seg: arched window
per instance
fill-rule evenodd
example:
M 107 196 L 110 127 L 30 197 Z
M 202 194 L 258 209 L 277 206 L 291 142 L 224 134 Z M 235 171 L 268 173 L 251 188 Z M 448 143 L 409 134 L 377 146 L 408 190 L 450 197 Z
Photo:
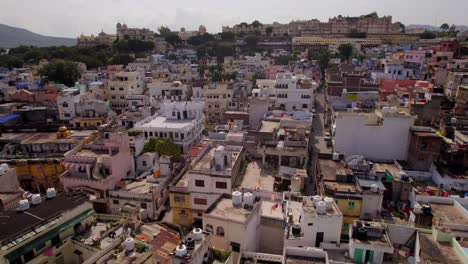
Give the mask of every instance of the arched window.
M 209 224 L 207 224 L 205 228 L 205 231 L 211 233 L 213 233 L 213 226 Z
M 220 236 L 224 236 L 224 228 L 220 226 L 218 226 L 216 230 L 216 235 Z

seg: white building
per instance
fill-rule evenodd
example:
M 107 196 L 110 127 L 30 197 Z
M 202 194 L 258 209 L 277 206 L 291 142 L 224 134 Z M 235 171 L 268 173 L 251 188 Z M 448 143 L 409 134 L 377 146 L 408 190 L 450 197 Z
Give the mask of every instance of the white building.
M 331 243 L 339 243 L 341 238 L 341 231 L 343 216 L 339 208 L 331 197 L 323 199 L 321 196 L 315 196 L 313 197 L 303 197 L 302 202 L 294 201 L 287 201 L 287 207 L 288 217 L 287 224 L 288 222 L 285 240 L 285 246 L 296 247 L 320 247 L 322 242 Z
M 350 230 L 349 252 L 349 256 L 358 263 L 372 263 L 377 264 L 384 263 L 384 255 L 387 254 L 389 255 L 394 254 L 394 248 L 390 240 L 386 229 L 377 222 L 372 222 L 356 221 Z
M 318 87 L 318 84 L 312 80 L 303 76 L 297 76 L 291 73 L 283 73 L 281 72 L 277 74 L 276 80 L 259 80 L 258 85 L 263 91 L 259 94 L 267 94 L 272 99 L 274 108 L 289 111 L 304 109 L 312 110 L 314 107 L 313 103 L 315 99 L 315 92 Z
M 151 100 L 155 100 L 184 101 L 189 101 L 189 97 L 191 93 L 191 89 L 189 85 L 183 84 L 179 81 L 172 82 L 155 82 L 148 84 L 149 93 Z
M 149 117 L 135 124 L 135 130 L 140 130 L 144 132 L 145 138 L 147 141 L 150 137 L 159 138 L 169 138 L 180 147 L 182 153 L 187 153 L 192 144 L 201 140 L 204 127 L 204 116 L 202 112 L 203 109 L 201 103 L 187 102 L 172 102 L 170 103 L 164 103 L 161 107 L 159 114 Z
M 337 112 L 335 120 L 336 129 L 335 134 L 335 150 L 346 157 L 352 155 L 361 155 L 368 159 L 376 161 L 383 161 L 406 160 L 409 141 L 409 129 L 414 123 L 414 117 L 396 108 L 391 108 L 385 107 L 380 110 L 377 110 L 373 113 L 365 113 Z
M 114 75 L 113 79 L 109 80 L 107 86 L 107 93 L 108 99 L 111 103 L 111 107 L 120 110 L 127 108 L 129 104 L 126 98 L 132 95 L 142 95 L 144 90 L 144 86 L 142 74 L 138 72 L 119 72 Z

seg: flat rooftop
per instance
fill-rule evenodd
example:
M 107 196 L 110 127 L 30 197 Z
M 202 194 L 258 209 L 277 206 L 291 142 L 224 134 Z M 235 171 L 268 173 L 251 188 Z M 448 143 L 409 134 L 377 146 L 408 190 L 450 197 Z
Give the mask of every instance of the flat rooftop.
M 19 212 L 15 210 L 1 212 L 0 215 L 2 221 L 0 221 L 0 241 L 4 241 L 8 239 L 15 239 L 20 235 L 34 230 L 35 227 L 38 227 L 43 224 L 65 212 L 74 209 L 89 200 L 87 196 L 79 194 L 75 195 L 68 195 L 64 193 L 58 193 L 57 196 L 51 199 L 43 199 L 39 205 L 31 205 L 31 208 L 24 212 Z
M 299 257 L 293 256 L 295 257 L 290 256 L 287 256 L 284 263 L 287 264 L 318 264 L 327 263 L 325 258 L 315 257 Z
M 211 148 L 208 152 L 204 153 L 202 157 L 198 161 L 194 163 L 191 169 L 193 170 L 200 171 L 211 171 L 211 164 L 214 159 L 215 155 L 215 152 L 217 148 Z M 224 153 L 231 156 L 231 160 L 232 162 L 226 166 L 224 166 L 224 172 L 227 172 L 228 170 L 232 170 L 243 148 L 240 146 L 224 146 Z M 219 145 L 218 148 L 220 147 Z
M 133 182 L 125 186 L 125 191 L 126 191 L 139 194 L 145 194 L 152 193 L 154 187 L 158 186 L 163 182 L 165 178 L 153 178 L 149 180 L 145 179 L 141 181 Z M 153 180 L 153 179 L 154 179 L 154 183 Z
M 222 197 L 215 205 L 214 208 L 206 212 L 205 215 L 212 216 L 225 219 L 228 220 L 233 220 L 239 222 L 245 222 L 248 218 L 250 214 L 252 211 L 252 209 L 246 209 L 242 206 L 238 207 L 234 207 L 232 201 L 232 199 Z
M 337 179 L 337 175 L 352 175 L 353 173 L 351 169 L 347 169 L 341 161 L 336 161 L 329 159 L 320 159 L 318 160 L 319 164 L 321 173 L 323 180 L 334 181 L 338 180 Z
M 313 204 L 312 201 L 312 197 L 308 196 L 304 196 L 306 197 L 303 197 L 303 207 L 304 213 L 314 214 L 317 216 L 322 216 L 318 214 L 316 208 Z M 336 203 L 335 201 L 330 209 L 326 210 L 326 214 L 323 215 L 325 216 L 330 216 L 337 215 L 341 215 L 341 213 Z
M 377 173 L 385 173 L 386 169 L 387 170 L 393 175 L 391 176 L 399 175 L 397 174 L 401 171 L 400 170 L 395 164 L 385 163 L 374 163 L 373 168 L 373 170 Z
M 280 122 L 267 121 L 263 121 L 262 120 L 261 125 L 259 129 L 259 132 L 268 133 L 272 133 L 276 130 L 274 129 L 279 129 L 280 125 Z
M 355 183 L 349 183 L 337 182 L 325 181 L 323 182 L 325 189 L 325 190 L 328 194 L 328 192 L 337 193 L 358 194 L 360 192 L 359 191 Z
M 84 139 L 92 135 L 93 131 L 89 130 L 76 130 L 78 131 L 73 130 L 71 135 L 66 138 L 57 138 L 56 132 L 46 133 L 3 133 L 1 139 L 3 141 L 15 141 L 21 144 L 47 144 L 51 143 L 76 144 L 80 142 Z
M 419 232 L 419 237 L 421 252 L 420 259 L 421 257 L 421 263 L 442 263 L 459 264 L 464 263 L 458 258 L 456 253 L 450 244 L 445 242 L 438 242 L 434 240 L 432 234 L 428 234 Z
M 282 208 L 282 203 L 279 201 L 274 201 L 262 200 L 261 203 L 261 216 L 267 218 L 279 220 L 283 220 L 285 216 L 284 215 Z M 276 204 L 278 204 L 278 206 L 276 209 Z
M 254 190 L 259 189 L 263 190 L 274 191 L 274 184 L 275 178 L 271 172 L 262 168 L 260 161 L 254 161 L 249 163 L 245 171 L 244 176 L 240 185 L 240 187 Z
M 140 229 L 140 233 L 136 235 L 137 239 L 149 244 L 154 247 L 152 248 L 155 259 L 162 260 L 162 263 L 168 263 L 171 258 L 170 253 L 174 251 L 181 242 L 182 241 L 180 235 L 175 231 L 165 226 L 155 223 L 145 223 Z
M 184 129 L 184 128 L 188 129 L 192 124 L 193 120 L 170 120 L 163 116 L 159 116 L 137 127 L 138 129 L 142 129 L 149 128 L 149 129 L 154 128 L 159 128 L 178 129 Z
M 442 220 L 442 224 L 455 224 L 468 225 L 468 218 L 464 216 L 465 215 L 452 205 L 430 203 L 432 210 L 432 214 L 437 218 Z

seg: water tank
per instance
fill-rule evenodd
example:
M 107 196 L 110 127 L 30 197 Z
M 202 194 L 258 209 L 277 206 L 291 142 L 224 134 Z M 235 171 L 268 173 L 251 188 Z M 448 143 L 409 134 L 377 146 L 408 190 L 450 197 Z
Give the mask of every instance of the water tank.
M 379 189 L 377 184 L 372 184 L 370 188 L 372 189 L 370 190 L 374 193 L 377 193 Z
M 324 201 L 321 201 L 317 202 L 316 208 L 317 212 L 320 215 L 322 215 L 326 214 L 327 207 L 325 202 Z
M 292 227 L 292 234 L 297 237 L 300 236 L 301 232 L 301 226 L 298 224 L 294 224 Z
M 42 199 L 41 200 L 40 194 L 33 194 L 31 198 L 31 202 L 33 205 L 37 205 L 41 203 Z
M 333 155 L 333 160 L 335 161 L 339 160 L 339 153 L 338 152 L 334 152 Z
M 242 193 L 239 191 L 234 191 L 232 194 L 232 198 L 233 206 L 241 206 L 242 202 Z
M 254 195 L 252 193 L 248 192 L 246 192 L 243 197 L 244 205 L 251 207 L 253 206 L 254 202 Z
M 334 199 L 329 197 L 325 197 L 327 198 L 324 198 L 324 201 L 326 205 L 326 209 L 329 210 L 331 210 L 333 206 L 334 202 Z
M 422 212 L 422 207 L 418 202 L 416 205 L 415 203 L 414 209 L 415 210 L 413 210 L 415 214 L 421 214 Z
M 389 107 L 382 107 L 382 113 L 384 113 L 385 114 L 389 112 Z
M 5 172 L 9 170 L 9 167 L 7 163 L 2 163 L 0 166 L 1 167 L 5 170 Z
M 3 167 L 0 167 L 0 175 L 4 175 L 5 173 L 5 171 Z
M 125 244 L 126 251 L 132 251 L 134 248 L 134 241 L 132 237 L 128 237 L 127 239 L 126 237 Z
M 314 196 L 313 197 L 313 205 L 316 206 L 319 201 L 322 201 L 322 197 L 318 195 Z
M 283 149 L 284 147 L 284 142 L 283 141 L 279 141 L 277 147 L 279 149 Z
M 50 199 L 56 197 L 57 192 L 56 192 L 55 188 L 48 188 L 46 191 L 47 198 Z
M 178 257 L 184 257 L 187 253 L 187 249 L 185 245 L 184 244 L 180 244 L 182 245 L 177 246 L 175 251 L 175 255 Z
M 193 239 L 196 241 L 202 240 L 203 238 L 203 232 L 201 228 L 194 228 L 192 234 L 193 232 Z
M 18 210 L 24 211 L 30 208 L 30 205 L 28 200 L 26 199 L 21 200 L 19 201 L 19 205 Z
M 451 124 L 456 124 L 457 122 L 457 118 L 456 117 L 452 117 L 451 120 Z

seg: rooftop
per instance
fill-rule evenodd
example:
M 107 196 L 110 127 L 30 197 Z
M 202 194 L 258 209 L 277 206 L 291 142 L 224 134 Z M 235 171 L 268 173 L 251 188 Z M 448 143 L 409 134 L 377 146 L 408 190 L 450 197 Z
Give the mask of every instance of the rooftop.
M 243 151 L 243 147 L 230 145 L 228 146 L 217 146 L 219 147 L 209 149 L 206 153 L 204 153 L 198 161 L 194 161 L 192 165 L 191 169 L 195 171 L 211 173 L 226 173 L 231 174 L 234 167 L 239 157 L 241 152 Z M 215 164 L 215 155 L 217 151 L 224 153 L 225 157 L 221 160 L 224 164 L 219 171 L 213 169 Z
M 252 208 L 247 209 L 242 206 L 234 207 L 232 199 L 224 197 L 222 197 L 212 208 L 207 210 L 204 215 L 211 216 L 228 220 L 233 220 L 237 222 L 242 222 L 242 223 L 246 222 L 249 216 L 253 210 Z M 255 209 L 255 204 L 254 207 Z
M 253 190 L 261 189 L 262 190 L 274 191 L 274 184 L 275 178 L 272 173 L 265 169 L 263 169 L 259 161 L 255 161 L 249 163 L 246 168 L 244 176 L 240 185 L 240 187 Z
M 272 133 L 276 130 L 274 129 L 279 129 L 280 125 L 280 123 L 279 122 L 269 121 L 263 121 L 262 120 L 261 125 L 259 129 L 259 132 L 268 133 Z
M 64 193 L 58 193 L 57 196 L 51 199 L 43 199 L 41 203 L 37 205 L 31 205 L 31 208 L 24 212 L 19 212 L 15 210 L 1 212 L 0 216 L 2 220 L 0 223 L 0 240 L 4 242 L 9 239 L 15 239 L 20 240 L 19 236 L 27 232 L 34 233 L 33 235 L 40 232 L 36 229 L 41 225 L 43 225 L 65 212 L 73 209 L 88 201 L 88 197 L 80 194 L 72 195 L 68 195 Z
M 162 260 L 162 263 L 167 263 L 164 261 L 169 261 L 171 257 L 169 254 L 182 242 L 180 235 L 175 231 L 171 229 L 166 226 L 154 223 L 146 223 L 140 228 L 141 232 L 135 236 L 136 238 L 149 244 L 153 247 L 153 257 L 158 260 Z
M 151 128 L 158 128 L 177 129 L 188 129 L 191 125 L 193 122 L 193 120 L 170 120 L 163 116 L 157 116 L 157 117 L 146 122 L 138 126 L 138 129 Z
M 439 242 L 435 241 L 432 234 L 428 234 L 419 232 L 419 237 L 421 252 L 420 258 L 422 263 L 444 263 L 459 264 L 464 263 L 458 258 L 456 253 L 449 243 L 445 242 Z
M 430 203 L 432 211 L 432 213 L 437 220 L 437 221 L 441 221 L 441 224 L 449 224 L 468 225 L 468 219 L 462 212 L 461 213 L 459 208 L 457 208 L 453 205 L 442 204 Z
M 87 130 L 73 130 L 70 136 L 66 138 L 57 138 L 56 132 L 48 133 L 3 133 L 1 140 L 14 141 L 20 142 L 22 144 L 41 144 L 58 143 L 71 144 L 75 143 L 76 144 L 80 142 L 84 139 L 92 135 L 93 131 Z

